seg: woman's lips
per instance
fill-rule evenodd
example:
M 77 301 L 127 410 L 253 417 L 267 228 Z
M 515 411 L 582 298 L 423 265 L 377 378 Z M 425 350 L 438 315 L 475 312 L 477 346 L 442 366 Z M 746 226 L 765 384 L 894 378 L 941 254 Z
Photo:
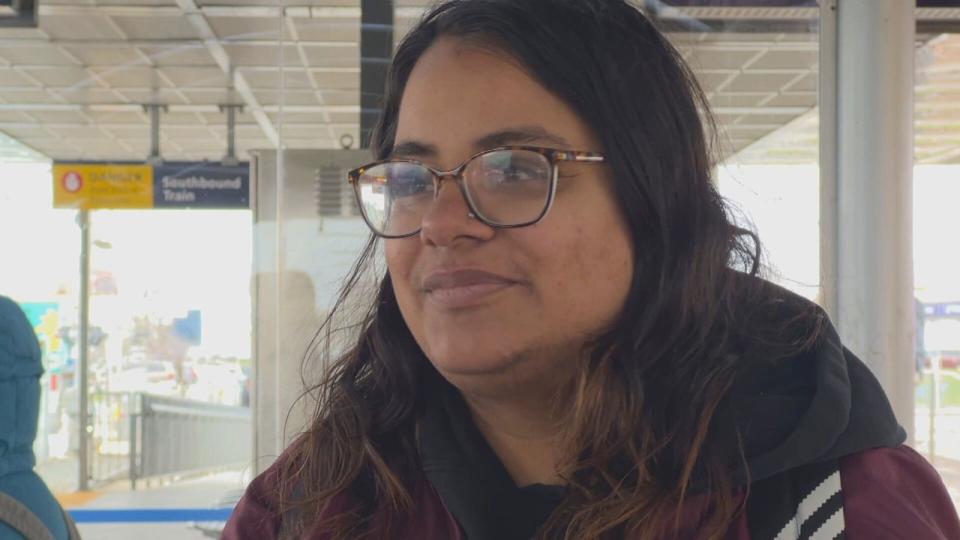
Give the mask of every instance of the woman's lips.
M 456 270 L 435 272 L 427 276 L 423 283 L 423 289 L 428 300 L 444 308 L 451 309 L 457 309 L 470 307 L 481 302 L 491 295 L 515 285 L 517 281 L 495 274 L 479 270 Z

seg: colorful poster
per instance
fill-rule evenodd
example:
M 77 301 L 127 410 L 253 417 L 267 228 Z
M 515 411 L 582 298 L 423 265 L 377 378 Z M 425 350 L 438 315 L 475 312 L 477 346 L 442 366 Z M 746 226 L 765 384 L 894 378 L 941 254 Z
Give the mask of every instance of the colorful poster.
M 30 324 L 34 329 L 42 346 L 47 353 L 58 352 L 61 348 L 59 309 L 59 304 L 52 302 L 25 302 L 19 304 Z

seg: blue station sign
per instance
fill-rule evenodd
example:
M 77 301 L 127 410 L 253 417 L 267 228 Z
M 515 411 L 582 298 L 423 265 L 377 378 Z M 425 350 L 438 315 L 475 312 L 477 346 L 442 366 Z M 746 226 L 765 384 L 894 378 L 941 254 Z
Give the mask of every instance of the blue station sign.
M 235 166 L 224 166 L 216 162 L 165 162 L 154 167 L 153 183 L 154 193 L 153 208 L 198 208 L 221 209 L 245 209 L 250 207 L 250 184 L 249 163 L 242 162 Z
M 924 304 L 924 314 L 928 317 L 947 317 L 960 318 L 960 302 L 945 302 L 941 303 Z

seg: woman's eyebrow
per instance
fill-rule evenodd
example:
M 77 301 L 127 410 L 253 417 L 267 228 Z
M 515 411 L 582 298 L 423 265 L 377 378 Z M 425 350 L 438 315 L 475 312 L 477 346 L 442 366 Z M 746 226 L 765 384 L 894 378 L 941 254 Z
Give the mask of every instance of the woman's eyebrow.
M 502 146 L 530 144 L 546 144 L 550 146 L 561 148 L 569 148 L 569 143 L 561 136 L 551 133 L 541 126 L 518 126 L 503 129 L 484 135 L 474 141 L 474 147 L 479 151 Z M 390 157 L 401 157 L 421 159 L 435 157 L 440 153 L 437 146 L 422 141 L 408 140 L 396 144 L 390 153 Z
M 523 144 L 542 143 L 563 148 L 569 148 L 569 143 L 562 137 L 552 133 L 540 126 L 520 126 L 503 129 L 483 136 L 474 142 L 474 146 L 479 150 L 503 146 Z
M 431 157 L 435 157 L 438 153 L 437 147 L 431 144 L 418 141 L 405 141 L 395 145 L 390 152 L 390 157 L 424 158 Z

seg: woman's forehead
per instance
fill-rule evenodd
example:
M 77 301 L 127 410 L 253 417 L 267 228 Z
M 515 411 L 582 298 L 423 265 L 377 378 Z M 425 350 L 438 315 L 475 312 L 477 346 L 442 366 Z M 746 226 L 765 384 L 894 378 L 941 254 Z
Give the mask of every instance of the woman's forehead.
M 413 143 L 442 152 L 445 148 L 454 146 L 463 149 L 481 149 L 497 144 L 537 144 L 556 147 L 583 147 L 594 140 L 588 127 L 566 103 L 539 83 L 509 55 L 488 47 L 479 48 L 468 42 L 442 38 L 429 48 L 417 62 L 406 84 L 399 112 L 395 144 Z

